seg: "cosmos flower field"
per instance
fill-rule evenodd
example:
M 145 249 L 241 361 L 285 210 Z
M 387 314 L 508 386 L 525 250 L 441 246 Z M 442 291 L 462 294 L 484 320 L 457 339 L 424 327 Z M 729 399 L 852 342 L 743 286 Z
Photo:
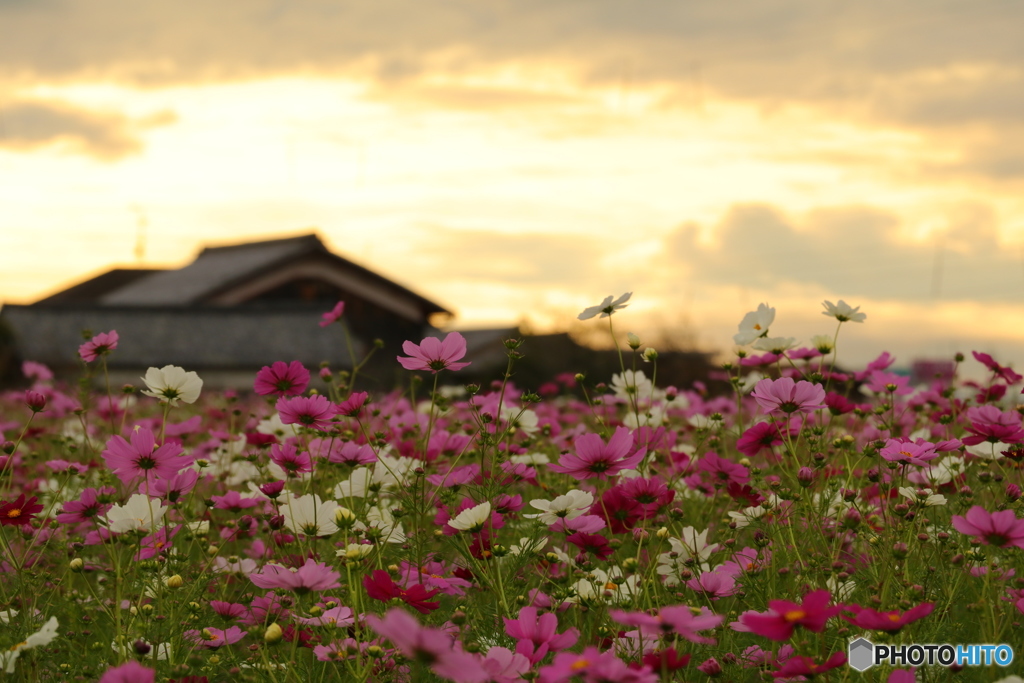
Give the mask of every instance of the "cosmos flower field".
M 46 366 L 26 360 L 22 368 L 27 386 L 0 396 L 0 623 L 0 675 L 18 681 L 391 681 L 652 683 L 656 681 L 1019 681 L 1024 653 L 1010 666 L 877 665 L 862 673 L 848 666 L 848 645 L 861 636 L 876 644 L 1020 644 L 1024 614 L 1024 520 L 1020 520 L 1024 440 L 1022 376 L 984 353 L 968 350 L 917 383 L 894 371 L 896 360 L 883 351 L 865 368 L 847 368 L 840 353 L 847 326 L 865 323 L 865 314 L 843 302 L 824 304 L 823 334 L 804 343 L 776 335 L 775 310 L 764 304 L 741 318 L 733 357 L 720 368 L 730 392 L 714 394 L 704 385 L 672 387 L 657 383 L 658 354 L 631 333 L 620 342 L 621 370 L 606 385 L 567 370 L 540 387 L 516 386 L 515 363 L 530 352 L 528 341 L 509 339 L 506 379 L 485 387 L 458 384 L 467 346 L 459 333 L 407 342 L 397 362 L 411 381 L 387 395 L 363 392 L 358 372 L 306 367 L 285 357 L 261 370 L 246 391 L 212 391 L 188 368 L 151 368 L 134 387 L 110 387 L 106 363 L 122 343 L 115 329 L 89 337 L 79 350 L 84 381 L 60 385 Z M 578 316 L 616 336 L 629 325 L 628 294 L 587 309 Z M 985 370 L 984 382 L 962 379 L 968 363 Z M 343 302 L 321 324 L 344 320 Z

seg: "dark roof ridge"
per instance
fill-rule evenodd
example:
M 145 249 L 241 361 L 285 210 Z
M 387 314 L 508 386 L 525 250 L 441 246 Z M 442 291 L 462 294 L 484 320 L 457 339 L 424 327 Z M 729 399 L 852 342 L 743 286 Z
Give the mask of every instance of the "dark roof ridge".
M 287 243 L 300 243 L 307 242 L 309 247 L 314 248 L 319 251 L 329 251 L 317 233 L 313 232 L 302 235 L 289 237 L 218 245 L 205 245 L 199 253 L 200 257 L 210 252 L 223 253 L 227 251 L 264 248 L 273 245 L 281 245 Z

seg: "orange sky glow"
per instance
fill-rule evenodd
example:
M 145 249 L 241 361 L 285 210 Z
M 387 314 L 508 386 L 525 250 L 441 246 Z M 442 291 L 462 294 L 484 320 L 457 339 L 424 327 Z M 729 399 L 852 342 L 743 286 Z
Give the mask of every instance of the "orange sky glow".
M 844 329 L 839 357 L 858 365 L 889 349 L 904 363 L 978 349 L 1024 368 L 1024 122 L 1024 44 L 1011 28 L 1024 20 L 1024 7 L 994 0 L 964 6 L 945 1 L 866 2 L 830 15 L 817 3 L 740 3 L 725 10 L 709 3 L 632 3 L 525 2 L 512 14 L 505 3 L 460 1 L 430 12 L 407 0 L 358 3 L 228 2 L 190 12 L 163 1 L 128 10 L 112 2 L 0 2 L 0 23 L 11 38 L 0 50 L 0 303 L 27 303 L 114 266 L 178 267 L 207 245 L 316 232 L 336 252 L 373 269 L 456 311 L 455 328 L 525 323 L 535 330 L 567 329 L 581 310 L 610 294 L 635 293 L 619 327 L 702 350 L 727 351 L 742 314 L 766 300 L 779 311 L 772 333 L 802 339 L 834 330 L 821 313 L 821 301 L 843 299 L 867 312 L 867 322 Z

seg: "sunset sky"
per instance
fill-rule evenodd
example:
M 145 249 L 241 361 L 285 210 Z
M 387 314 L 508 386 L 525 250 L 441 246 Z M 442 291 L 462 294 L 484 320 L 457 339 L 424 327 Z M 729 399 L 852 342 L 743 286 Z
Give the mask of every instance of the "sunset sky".
M 843 332 L 841 358 L 858 365 L 889 349 L 903 362 L 979 349 L 1024 368 L 1024 5 L 1009 0 L 757 1 L 451 0 L 149 2 L 0 0 L 0 302 L 24 304 L 114 266 L 178 267 L 190 261 L 202 246 L 316 232 L 336 251 L 457 311 L 456 328 L 528 322 L 535 330 L 565 329 L 585 307 L 613 294 L 635 292 L 618 324 L 655 338 L 669 333 L 704 350 L 728 351 L 742 314 L 766 301 L 778 310 L 773 335 L 807 338 L 834 328 L 820 313 L 822 300 L 844 299 L 869 315 Z

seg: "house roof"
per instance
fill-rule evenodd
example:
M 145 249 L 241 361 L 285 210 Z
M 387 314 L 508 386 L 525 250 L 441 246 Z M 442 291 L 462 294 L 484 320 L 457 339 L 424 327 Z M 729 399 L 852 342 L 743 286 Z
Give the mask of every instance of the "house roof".
M 297 237 L 204 248 L 193 262 L 179 269 L 165 270 L 143 270 L 115 269 L 37 302 L 42 306 L 92 303 L 104 306 L 151 307 L 188 307 L 200 305 L 235 305 L 246 302 L 231 296 L 233 290 L 248 292 L 252 285 L 287 266 L 299 262 L 323 264 L 319 272 L 343 280 L 345 288 L 360 290 L 352 292 L 406 317 L 414 314 L 422 320 L 435 313 L 452 314 L 447 309 L 364 267 L 330 252 L 316 234 L 309 234 Z
M 148 367 L 157 358 L 161 364 L 174 364 L 193 370 L 208 368 L 256 368 L 280 360 L 298 360 L 310 367 L 327 360 L 335 367 L 350 367 L 344 328 L 337 324 L 322 328 L 318 325 L 322 311 L 319 307 L 253 308 L 174 307 L 36 306 L 5 305 L 2 310 L 3 318 L 16 336 L 15 343 L 32 356 L 27 358 L 58 368 L 77 363 L 77 349 L 83 342 L 82 329 L 96 333 L 117 330 L 120 339 L 117 351 L 108 358 L 111 367 Z M 365 354 L 365 346 L 357 339 L 353 339 L 357 356 Z M 296 330 L 309 330 L 308 334 L 296 334 Z
M 89 303 L 93 303 L 105 295 L 130 284 L 139 279 L 156 272 L 151 269 L 113 269 L 40 300 L 34 305 L 63 305 Z

